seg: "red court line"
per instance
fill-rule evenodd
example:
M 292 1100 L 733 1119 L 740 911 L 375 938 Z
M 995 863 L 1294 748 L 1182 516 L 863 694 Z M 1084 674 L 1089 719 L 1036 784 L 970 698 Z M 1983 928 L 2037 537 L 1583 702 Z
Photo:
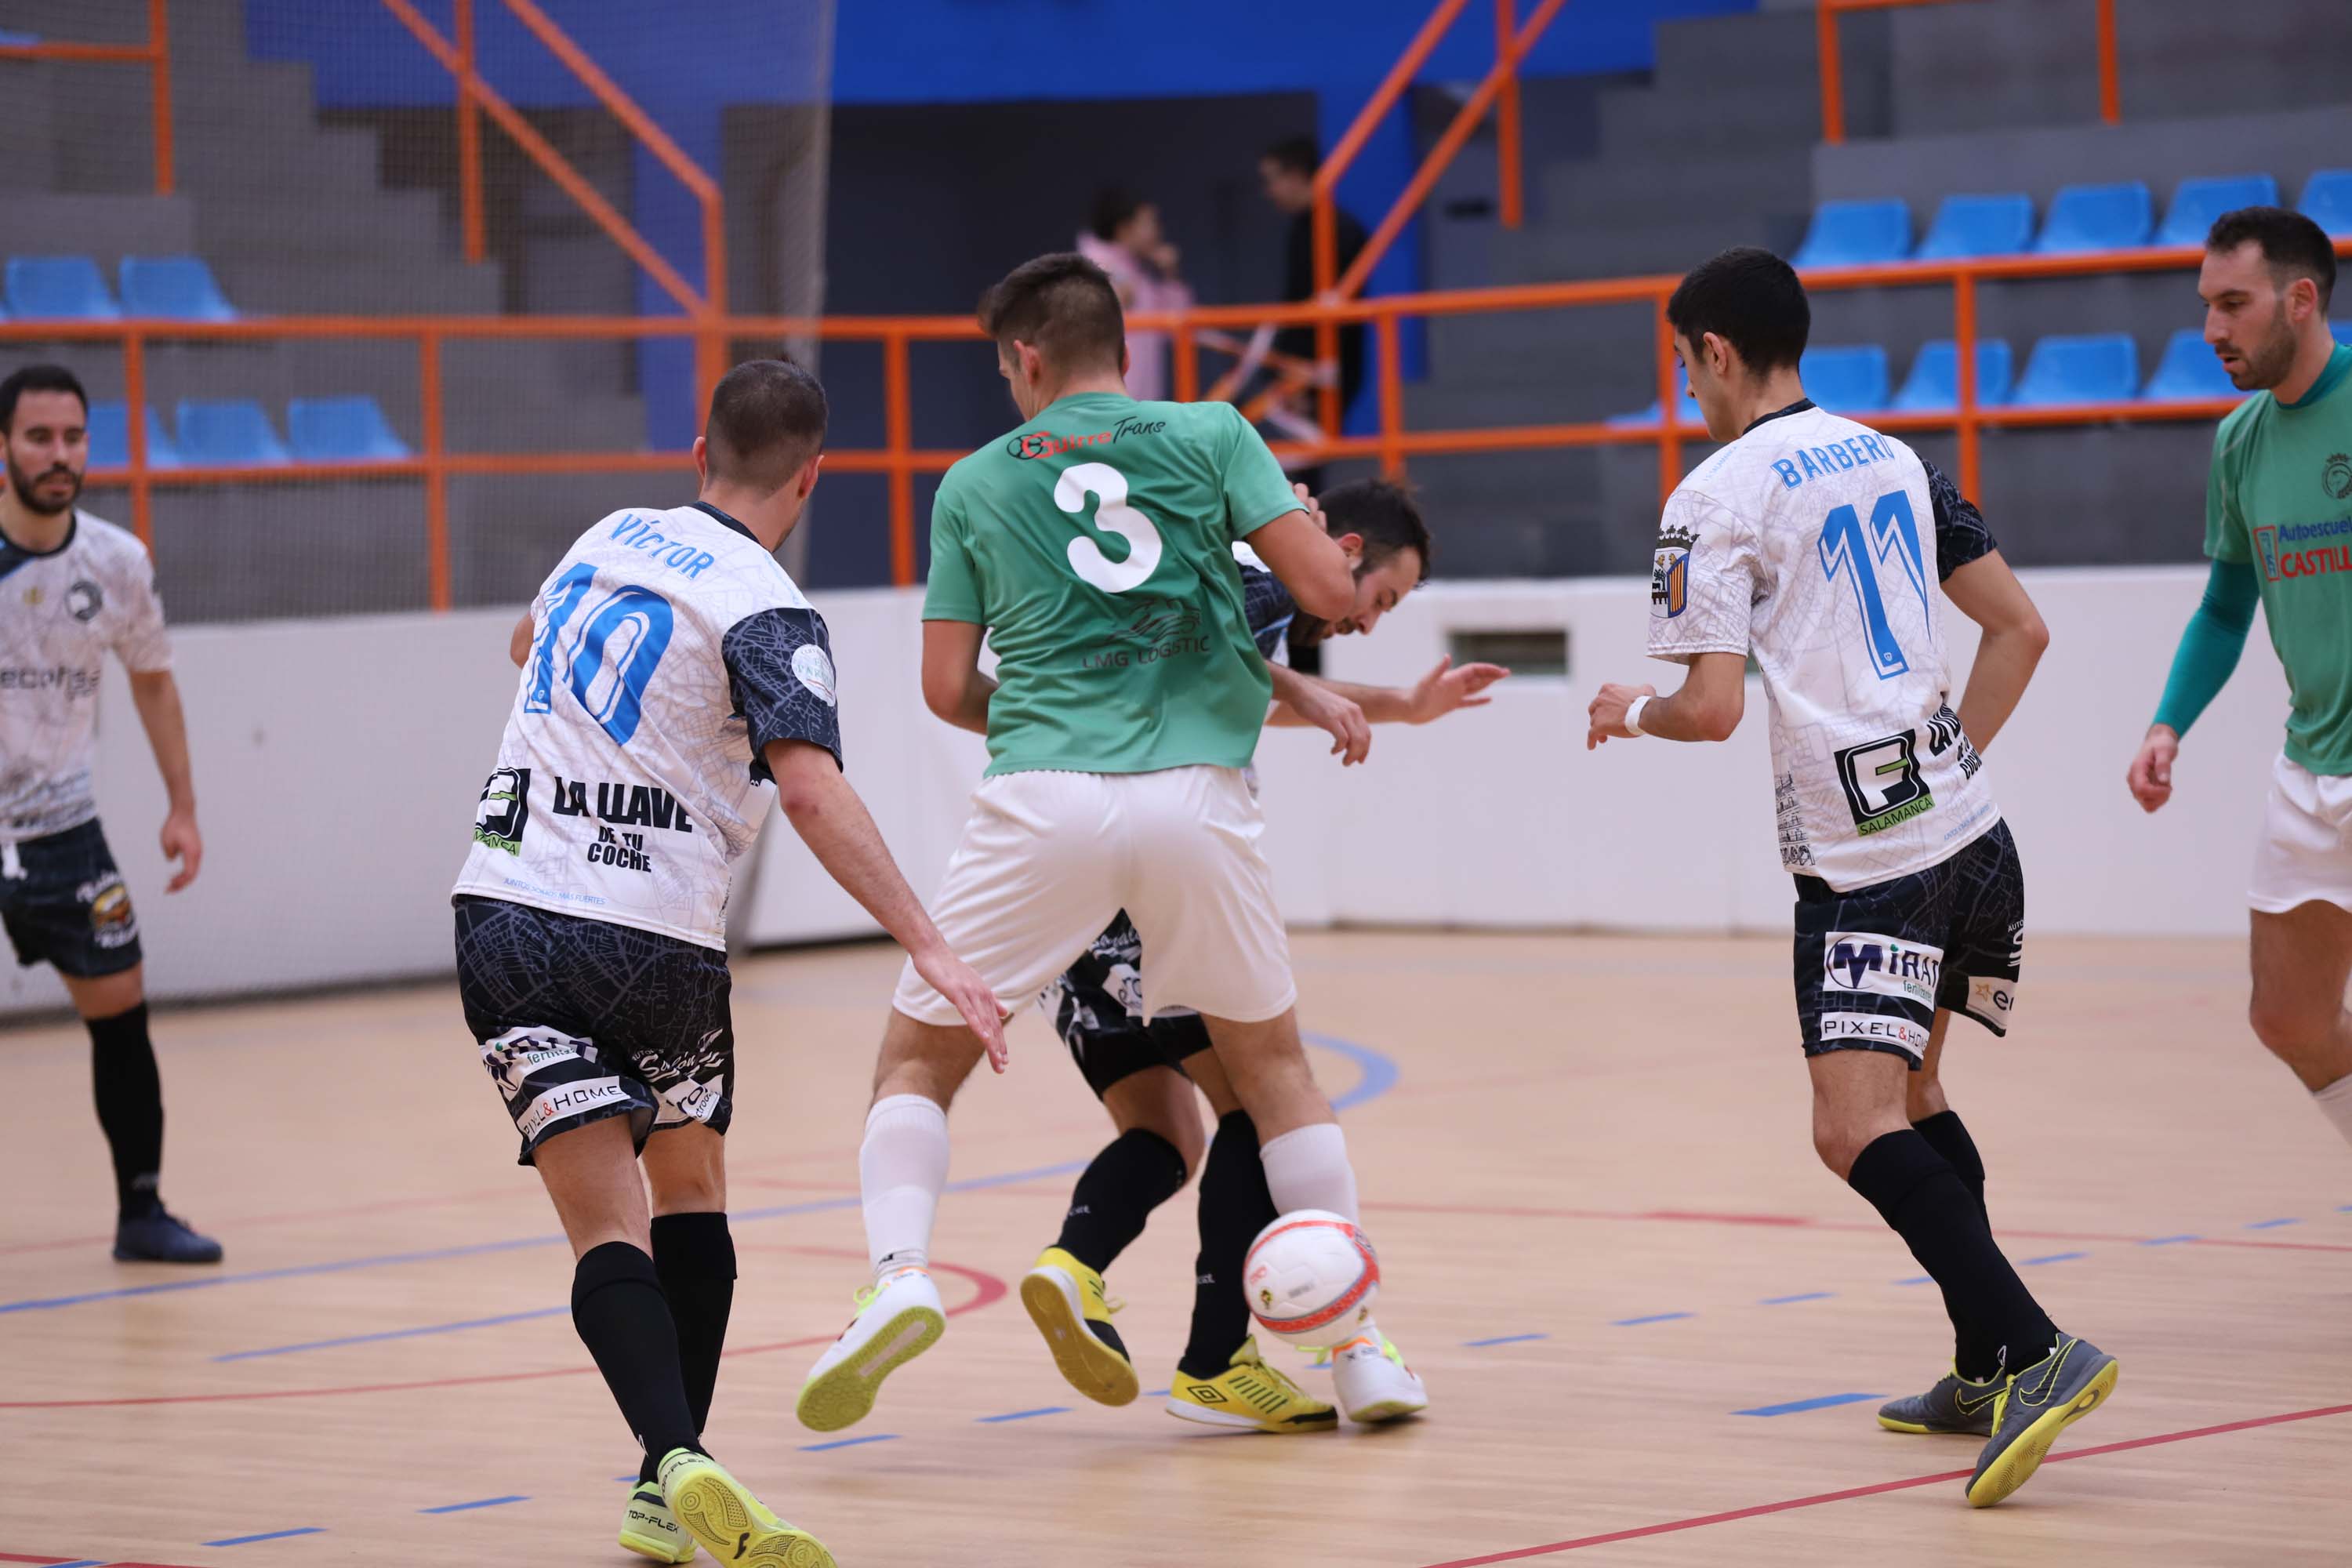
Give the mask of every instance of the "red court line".
M 1969 1479 L 1972 1471 L 1961 1469 L 1879 1483 L 1601 1534 L 1432 1564 L 1427 1568 L 1475 1568 L 1676 1532 L 1836 1502 Z M 2246 1419 L 2049 1455 L 2044 1463 L 2069 1461 L 2284 1424 L 2352 1414 L 2350 1404 Z
M 319 1388 L 239 1391 L 191 1394 L 130 1396 L 110 1398 L 0 1402 L 0 1410 L 42 1410 L 124 1407 L 264 1401 L 404 1392 L 493 1384 L 588 1374 L 597 1370 L 591 1364 L 511 1373 L 474 1374 L 398 1383 Z M 977 1269 L 935 1259 L 929 1267 L 964 1279 L 976 1288 L 972 1300 L 947 1310 L 946 1316 L 952 1317 L 982 1310 L 1006 1297 L 1009 1289 L 1002 1279 Z M 830 1343 L 836 1334 L 822 1334 L 757 1344 L 731 1346 L 722 1352 L 725 1357 L 747 1356 Z M 866 1258 L 866 1252 L 835 1248 L 804 1247 L 793 1249 L 813 1256 Z M 64 1562 L 71 1559 L 42 1559 L 46 1562 Z

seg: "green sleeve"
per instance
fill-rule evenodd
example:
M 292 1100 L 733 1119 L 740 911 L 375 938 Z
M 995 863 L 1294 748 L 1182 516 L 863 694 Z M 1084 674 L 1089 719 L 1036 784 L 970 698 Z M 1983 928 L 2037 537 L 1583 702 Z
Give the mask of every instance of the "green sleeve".
M 2184 632 L 2154 721 L 2183 736 L 2227 682 L 2242 655 L 2259 598 L 2259 582 L 2250 562 L 2214 560 L 2203 597 Z
M 982 603 L 978 575 L 970 550 L 968 525 L 950 484 L 943 483 L 935 499 L 931 534 L 931 551 L 923 612 L 923 619 L 987 624 Z
M 2250 563 L 2252 560 L 2251 541 L 2235 505 L 2240 467 L 2235 458 L 2245 433 L 2241 412 L 2224 420 L 2217 431 L 2209 472 L 2206 514 L 2205 553 L 2215 562 Z
M 1222 480 L 1232 539 L 1240 540 L 1289 511 L 1304 510 L 1291 488 L 1291 481 L 1259 434 L 1233 405 L 1217 404 L 1231 426 Z

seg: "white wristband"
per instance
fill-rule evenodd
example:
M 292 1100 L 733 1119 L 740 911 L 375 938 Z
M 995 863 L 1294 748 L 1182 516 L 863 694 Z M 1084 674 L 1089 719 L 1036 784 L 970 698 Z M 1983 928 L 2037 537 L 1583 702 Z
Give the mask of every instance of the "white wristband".
M 1624 726 L 1633 735 L 1639 736 L 1645 733 L 1641 725 L 1641 717 L 1651 700 L 1650 695 L 1642 695 L 1635 698 L 1629 705 L 1624 717 Z

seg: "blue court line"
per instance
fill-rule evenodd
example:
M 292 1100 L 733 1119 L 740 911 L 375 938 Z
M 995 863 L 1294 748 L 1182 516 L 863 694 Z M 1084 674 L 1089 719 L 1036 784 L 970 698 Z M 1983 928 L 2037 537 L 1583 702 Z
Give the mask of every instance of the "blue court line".
M 1147 1392 L 1145 1397 L 1159 1398 L 1170 1396 L 1172 1393 L 1172 1388 L 1164 1388 Z
M 2185 1234 L 2162 1237 L 2146 1239 L 2137 1244 L 2146 1247 L 2168 1246 L 2197 1241 L 2201 1238 L 2196 1235 Z
M 1758 1304 L 1772 1306 L 1796 1303 L 1832 1298 L 1835 1293 L 1827 1291 L 1813 1291 L 1763 1300 Z
M 1461 1348 L 1479 1348 L 1519 1342 L 1546 1340 L 1549 1336 L 1542 1332 L 1529 1332 L 1461 1342 Z
M 2352 1213 L 2352 1205 L 2338 1205 L 2337 1212 L 2342 1213 Z
M 1843 1393 L 1731 1412 L 1735 1416 L 1770 1417 L 1881 1399 L 1887 1396 L 1868 1393 Z
M 1696 1315 L 1688 1311 L 1674 1311 L 1612 1321 L 1612 1326 L 1636 1326 L 1690 1318 Z
M 799 1450 L 804 1452 L 821 1452 L 873 1443 L 895 1440 L 898 1435 L 886 1433 L 866 1435 L 849 1438 L 802 1446 Z
M 205 1547 L 227 1547 L 268 1541 L 325 1532 L 322 1527 L 302 1527 L 281 1531 L 203 1542 Z
M 106 1560 L 85 1559 L 74 1562 L 51 1564 L 49 1568 L 106 1568 Z
M 396 1339 L 430 1335 L 554 1316 L 569 1312 L 569 1307 L 555 1307 L 446 1323 L 396 1330 L 222 1354 L 211 1358 L 215 1362 L 232 1362 Z
M 977 1424 L 999 1424 L 1058 1414 L 1069 1413 L 1071 1407 L 1049 1406 L 976 1418 Z
M 2089 1256 L 2086 1251 L 2071 1251 L 2022 1259 L 2018 1266 L 2036 1266 L 2080 1259 Z
M 559 1232 L 492 1242 L 352 1258 L 238 1273 L 216 1273 L 199 1278 L 0 1303 L 0 1315 L 20 1311 L 59 1309 L 96 1301 L 478 1256 L 564 1244 L 568 1238 Z M 1334 1110 L 1354 1108 L 1391 1090 L 1400 1079 L 1394 1059 L 1369 1047 L 1318 1033 L 1304 1037 L 1309 1043 L 1349 1058 L 1360 1070 L 1358 1084 L 1331 1100 Z M 744 1223 L 859 1207 L 862 1200 L 856 1194 L 731 1213 L 731 1222 Z M 971 1191 L 1078 1173 L 1087 1163 L 1079 1161 L 949 1184 L 948 1193 Z
M 1898 1286 L 1908 1287 L 1925 1285 L 1934 1283 L 1933 1276 L 1922 1275 L 1899 1279 L 1891 1283 Z
M 508 1495 L 488 1499 L 422 1509 L 416 1510 L 422 1514 L 436 1515 L 455 1513 L 530 1500 L 528 1497 L 520 1495 Z
M 2247 1224 L 2243 1228 L 2256 1230 L 2274 1228 L 2302 1223 L 2298 1217 L 2285 1217 Z

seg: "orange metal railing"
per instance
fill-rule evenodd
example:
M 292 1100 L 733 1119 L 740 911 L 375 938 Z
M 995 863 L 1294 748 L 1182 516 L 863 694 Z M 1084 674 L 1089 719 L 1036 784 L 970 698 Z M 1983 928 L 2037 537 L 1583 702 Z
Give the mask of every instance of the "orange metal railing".
M 615 208 L 479 74 L 476 58 L 472 0 L 454 0 L 453 37 L 443 37 L 409 0 L 382 0 L 385 6 L 449 73 L 457 83 L 461 230 L 468 261 L 481 261 L 485 253 L 478 115 L 484 112 L 695 321 L 697 401 L 705 401 L 726 368 L 727 274 L 723 195 L 718 184 L 532 0 L 500 0 L 505 6 L 695 197 L 702 216 L 703 287 L 695 289 Z
M 1839 23 L 1842 15 L 1858 11 L 1899 9 L 1926 5 L 1945 4 L 1951 0 L 1817 0 L 1817 41 L 1823 141 L 1841 144 L 1845 139 L 1844 110 Z M 2120 94 L 2114 0 L 2095 0 L 2102 119 L 2110 125 L 2120 122 Z
M 0 58 L 145 65 L 149 71 L 152 87 L 151 125 L 156 195 L 173 195 L 176 186 L 167 0 L 148 0 L 148 38 L 141 45 L 112 45 L 45 40 L 30 44 L 0 46 Z
M 683 317 L 512 317 L 275 318 L 214 323 L 153 321 L 0 322 L 0 343 L 68 341 L 118 343 L 123 355 L 131 460 L 126 468 L 93 472 L 92 482 L 129 488 L 134 529 L 152 541 L 153 491 L 195 486 L 383 479 L 422 480 L 431 604 L 451 604 L 447 492 L 453 477 L 591 472 L 677 474 L 685 458 L 676 451 L 451 453 L 444 431 L 444 345 L 452 341 L 550 339 L 627 341 L 719 331 L 723 339 L 816 338 L 879 343 L 885 370 L 886 437 L 883 447 L 829 451 L 832 470 L 887 477 L 893 580 L 915 582 L 914 474 L 944 471 L 962 452 L 913 447 L 909 343 L 980 340 L 976 325 L 966 317 L 687 318 Z M 1286 305 L 1211 307 L 1131 318 L 1134 328 L 1171 333 L 1179 395 L 1197 391 L 1196 352 L 1202 333 L 1255 326 L 1369 323 L 1377 337 L 1378 433 L 1275 445 L 1279 455 L 1302 460 L 1374 459 L 1393 475 L 1415 456 L 1609 446 L 1656 446 L 1661 500 L 1682 478 L 1684 445 L 1706 437 L 1675 416 L 1680 388 L 1664 307 L 1678 279 L 1659 275 Z M 419 356 L 422 438 L 418 456 L 392 461 L 155 469 L 146 447 L 146 346 L 154 342 L 260 342 L 335 338 L 413 342 Z M 1661 422 L 1647 426 L 1591 422 L 1450 430 L 1405 428 L 1397 324 L 1402 320 L 1494 311 L 1641 305 L 1652 310 Z M 1817 270 L 1805 276 L 1812 290 L 1937 286 L 1953 289 L 1960 400 L 1951 411 L 1859 414 L 1888 432 L 1957 431 L 1962 489 L 1981 492 L 1981 437 L 1985 429 L 2218 419 L 2235 400 L 2006 407 L 1980 406 L 1975 377 L 1978 289 L 1984 282 L 2196 268 L 2204 252 L 2192 246 L 2055 257 L 2028 256 Z

